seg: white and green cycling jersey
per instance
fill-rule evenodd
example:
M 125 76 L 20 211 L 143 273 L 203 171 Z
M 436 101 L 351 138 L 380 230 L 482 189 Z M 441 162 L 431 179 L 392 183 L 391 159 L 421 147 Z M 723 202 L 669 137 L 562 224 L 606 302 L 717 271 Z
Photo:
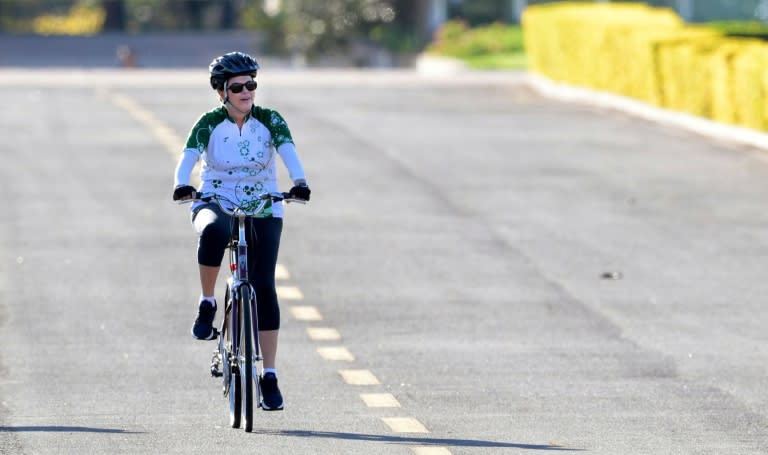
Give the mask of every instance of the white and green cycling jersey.
M 303 168 L 298 158 L 290 131 L 284 119 L 278 112 L 254 105 L 241 128 L 228 115 L 227 110 L 222 106 L 202 115 L 190 132 L 184 151 L 176 170 L 176 185 L 187 185 L 196 162 L 202 160 L 200 178 L 202 185 L 199 191 L 203 193 L 215 193 L 243 205 L 254 203 L 257 195 L 261 193 L 278 191 L 275 155 L 280 155 L 292 180 L 305 179 Z M 270 200 L 259 216 L 268 217 L 283 217 L 283 207 L 280 202 L 273 205 Z M 203 202 L 198 202 L 192 206 L 193 210 Z

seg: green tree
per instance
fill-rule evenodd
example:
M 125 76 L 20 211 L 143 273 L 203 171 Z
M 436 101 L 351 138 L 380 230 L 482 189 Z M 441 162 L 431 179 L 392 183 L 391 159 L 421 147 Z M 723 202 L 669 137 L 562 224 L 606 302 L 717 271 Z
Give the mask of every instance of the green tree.
M 314 0 L 288 0 L 278 1 L 262 0 L 245 7 L 242 12 L 243 26 L 268 32 L 271 36 L 272 50 L 311 57 L 320 54 L 330 54 L 345 51 L 353 41 L 369 39 L 372 30 L 379 25 L 392 23 L 397 16 L 392 0 L 328 0 L 321 2 Z

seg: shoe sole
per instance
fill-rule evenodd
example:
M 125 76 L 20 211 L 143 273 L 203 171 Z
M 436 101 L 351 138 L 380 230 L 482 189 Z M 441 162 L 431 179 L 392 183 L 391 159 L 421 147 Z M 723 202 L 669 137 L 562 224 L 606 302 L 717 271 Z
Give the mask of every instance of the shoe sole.
M 209 334 L 209 337 L 203 338 L 199 337 L 195 335 L 193 330 L 189 330 L 193 338 L 200 341 L 208 341 L 216 339 L 218 336 L 218 330 L 214 328 L 213 329 L 210 336 Z
M 282 405 L 278 407 L 272 408 L 266 406 L 262 403 L 261 407 L 263 411 L 271 412 L 272 411 L 280 411 L 284 410 L 284 406 Z

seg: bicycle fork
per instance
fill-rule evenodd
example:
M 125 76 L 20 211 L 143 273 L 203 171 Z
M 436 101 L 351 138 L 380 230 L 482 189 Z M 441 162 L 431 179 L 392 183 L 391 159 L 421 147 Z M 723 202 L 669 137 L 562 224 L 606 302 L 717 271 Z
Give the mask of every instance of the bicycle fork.
M 243 283 L 236 281 L 234 276 L 227 279 L 227 295 L 225 311 L 222 323 L 222 329 L 219 333 L 217 348 L 212 354 L 210 371 L 213 377 L 222 377 L 225 373 L 232 373 L 232 369 L 237 368 L 237 361 L 236 354 L 238 346 L 237 345 L 239 338 L 239 328 L 237 323 L 240 309 L 237 303 L 239 298 L 239 288 Z M 227 333 L 230 333 L 229 339 L 232 340 L 232 345 L 227 345 Z

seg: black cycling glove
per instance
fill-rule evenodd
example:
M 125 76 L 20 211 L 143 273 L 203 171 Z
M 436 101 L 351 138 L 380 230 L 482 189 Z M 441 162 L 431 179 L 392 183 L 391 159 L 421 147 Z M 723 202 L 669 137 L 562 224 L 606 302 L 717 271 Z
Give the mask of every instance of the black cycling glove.
M 294 198 L 303 200 L 308 201 L 310 200 L 310 194 L 311 192 L 309 188 L 306 183 L 300 183 L 290 189 L 289 194 Z
M 173 196 L 173 201 L 177 201 L 187 197 L 194 197 L 197 191 L 193 186 L 185 185 L 180 185 L 174 189 Z

